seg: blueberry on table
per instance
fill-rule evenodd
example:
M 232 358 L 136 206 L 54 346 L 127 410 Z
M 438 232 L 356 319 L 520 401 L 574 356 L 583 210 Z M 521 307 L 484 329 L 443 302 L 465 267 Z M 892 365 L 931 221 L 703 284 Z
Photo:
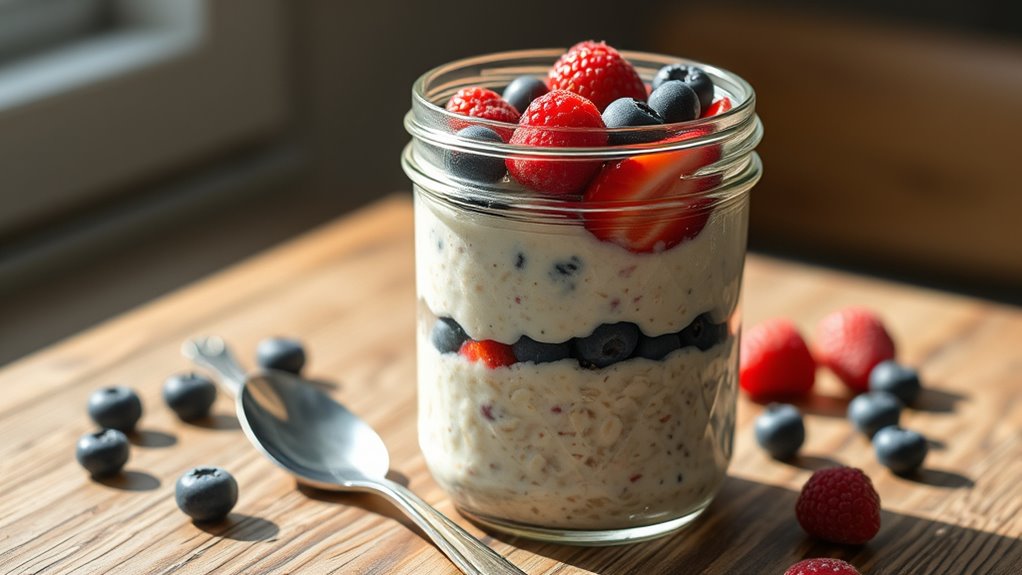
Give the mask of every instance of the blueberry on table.
M 106 429 L 95 433 L 89 433 L 81 436 L 76 445 L 76 459 L 92 476 L 97 478 L 110 476 L 119 473 L 129 458 L 129 441 L 124 433 L 115 429 Z
M 553 343 L 539 342 L 527 336 L 523 336 L 511 346 L 517 361 L 523 362 L 546 363 L 558 361 L 570 357 L 571 350 L 571 346 L 570 342 Z
M 795 405 L 773 403 L 768 405 L 763 413 L 758 416 L 755 422 L 755 433 L 756 439 L 760 446 L 776 459 L 787 459 L 795 455 L 801 447 L 805 439 L 805 429 L 802 415 Z
M 928 452 L 928 445 L 926 439 L 920 434 L 914 431 L 904 429 L 895 425 L 891 425 L 880 429 L 874 436 L 872 441 L 876 455 L 881 464 L 897 474 L 905 475 L 916 471 L 922 464 Z
M 500 157 L 490 156 L 467 152 L 451 150 L 445 150 L 444 160 L 446 169 L 454 176 L 472 181 L 490 183 L 500 181 L 506 172 L 505 160 Z M 504 143 L 503 139 L 498 133 L 491 129 L 483 126 L 474 125 L 462 129 L 457 132 L 458 137 L 485 142 Z
M 654 111 L 667 123 L 685 122 L 699 118 L 701 109 L 699 99 L 692 87 L 678 80 L 671 80 L 664 83 L 650 94 L 648 101 L 648 107 Z
M 90 395 L 87 408 L 90 416 L 96 424 L 103 428 L 114 429 L 127 433 L 133 430 L 142 414 L 142 405 L 139 396 L 130 388 L 123 386 L 113 386 L 97 390 Z
M 202 418 L 208 415 L 211 407 L 217 397 L 217 390 L 214 382 L 204 375 L 194 373 L 174 374 L 166 380 L 163 387 L 163 398 L 170 408 L 184 421 L 190 421 Z
M 261 340 L 257 348 L 257 364 L 264 369 L 271 369 L 288 372 L 299 375 L 306 361 L 306 355 L 301 342 L 295 339 L 279 337 L 272 337 Z
M 547 84 L 540 78 L 535 76 L 525 75 L 516 78 L 506 87 L 502 94 L 502 98 L 508 103 L 515 107 L 519 113 L 524 113 L 534 99 L 547 93 L 548 89 Z
M 861 432 L 867 436 L 872 438 L 881 428 L 898 424 L 903 405 L 897 397 L 890 393 L 882 391 L 871 391 L 857 396 L 848 404 L 848 417 Z
M 634 356 L 658 361 L 662 359 L 672 352 L 681 347 L 681 342 L 677 333 L 669 333 L 658 336 L 652 337 L 641 335 L 634 351 Z
M 586 337 L 574 339 L 574 345 L 575 355 L 583 367 L 603 368 L 630 357 L 638 342 L 640 333 L 638 326 L 633 323 L 625 322 L 611 324 L 603 324 L 596 328 L 592 334 Z
M 191 469 L 178 479 L 175 489 L 175 497 L 178 507 L 185 513 L 197 521 L 215 521 L 223 518 L 232 510 L 238 499 L 238 484 L 231 474 L 219 467 L 204 466 Z
M 626 97 L 615 100 L 609 104 L 602 114 L 602 118 L 607 128 L 620 128 L 662 125 L 665 121 L 656 111 L 644 102 Z M 663 130 L 644 130 L 646 131 L 623 133 L 610 131 L 608 142 L 613 145 L 620 145 L 650 142 L 663 138 Z
M 663 83 L 676 80 L 683 82 L 693 89 L 698 97 L 701 110 L 706 110 L 712 103 L 714 92 L 713 80 L 703 70 L 697 67 L 678 63 L 665 66 L 660 69 L 654 77 L 652 84 L 653 91 L 657 90 Z
M 458 353 L 461 347 L 469 338 L 463 329 L 453 318 L 445 317 L 437 319 L 433 326 L 430 337 L 433 346 L 441 353 Z
M 921 390 L 921 385 L 918 373 L 915 369 L 899 364 L 893 360 L 886 360 L 876 365 L 869 374 L 869 390 L 874 391 L 886 391 L 896 396 L 906 405 L 911 405 L 917 398 Z

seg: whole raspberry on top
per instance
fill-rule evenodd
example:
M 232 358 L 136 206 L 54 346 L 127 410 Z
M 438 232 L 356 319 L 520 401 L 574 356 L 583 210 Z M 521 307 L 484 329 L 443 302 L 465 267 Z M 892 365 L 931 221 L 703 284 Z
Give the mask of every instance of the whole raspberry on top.
M 868 391 L 870 371 L 878 364 L 886 360 L 893 359 L 895 354 L 895 345 L 879 317 L 867 308 L 849 307 L 832 313 L 821 320 L 817 327 L 814 343 L 814 355 L 819 363 L 831 369 L 845 385 L 857 392 Z
M 592 102 L 574 93 L 562 90 L 554 90 L 535 99 L 523 114 L 518 126 L 510 140 L 510 144 L 547 147 L 589 147 L 602 146 L 607 143 L 607 135 L 601 115 Z M 537 191 L 561 195 L 579 192 L 601 166 L 600 160 L 578 160 L 522 159 L 508 158 L 506 162 L 510 175 L 518 182 Z M 591 128 L 588 130 L 561 130 L 557 128 Z
M 602 42 L 585 41 L 577 44 L 568 50 L 553 66 L 549 72 L 547 84 L 551 90 L 567 90 L 588 98 L 602 112 L 610 103 L 619 98 L 630 97 L 643 102 L 648 98 L 645 85 L 632 65 L 612 47 Z
M 775 318 L 763 322 L 743 332 L 740 347 L 740 386 L 755 400 L 802 395 L 810 391 L 814 383 L 816 365 L 807 345 L 794 324 L 787 319 Z
M 861 573 L 850 564 L 840 559 L 826 558 L 813 558 L 801 561 L 793 565 L 786 570 L 784 575 L 861 575 Z
M 812 536 L 827 541 L 844 544 L 862 544 L 872 539 L 880 529 L 880 499 L 870 479 L 860 469 L 847 467 L 836 467 L 816 471 L 803 487 L 796 504 L 796 516 L 803 529 Z
M 457 91 L 446 104 L 446 109 L 455 114 L 515 124 L 519 121 L 520 115 L 515 108 L 494 91 L 480 87 L 467 87 Z M 512 129 L 497 130 L 502 136 L 505 141 L 510 137 Z M 451 126 L 455 132 L 471 124 L 458 122 Z

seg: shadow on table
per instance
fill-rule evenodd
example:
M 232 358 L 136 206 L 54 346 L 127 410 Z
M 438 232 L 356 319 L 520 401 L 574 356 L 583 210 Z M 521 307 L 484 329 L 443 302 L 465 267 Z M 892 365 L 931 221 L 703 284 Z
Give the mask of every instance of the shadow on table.
M 137 430 L 127 435 L 131 444 L 136 446 L 154 448 L 163 448 L 172 446 L 177 443 L 177 439 L 174 435 L 159 431 L 151 430 Z
M 432 544 L 432 540 L 423 531 L 392 503 L 379 495 L 370 493 L 337 492 L 318 489 L 304 485 L 298 484 L 297 488 L 304 496 L 315 500 L 360 508 L 372 514 L 387 518 L 399 523 L 425 541 Z M 389 479 L 407 486 L 409 480 L 404 475 L 393 471 L 387 474 Z
M 263 518 L 232 512 L 224 520 L 213 522 L 202 522 L 198 521 L 192 522 L 196 527 L 214 536 L 239 541 L 251 542 L 258 541 L 274 541 L 280 531 L 276 523 Z
M 493 536 L 516 547 L 600 574 L 723 573 L 736 575 L 782 573 L 793 563 L 808 557 L 837 557 L 853 563 L 862 573 L 873 575 L 924 573 L 929 575 L 975 573 L 994 575 L 1017 574 L 1022 561 L 1022 545 L 1015 539 L 968 528 L 896 513 L 883 512 L 881 532 L 866 546 L 844 546 L 825 543 L 809 538 L 798 526 L 793 512 L 798 493 L 790 490 L 738 478 L 728 477 L 719 495 L 708 511 L 688 529 L 666 538 L 628 546 L 589 548 L 545 544 L 499 534 Z
M 161 483 L 158 478 L 146 472 L 131 470 L 126 470 L 113 476 L 101 478 L 97 478 L 96 481 L 108 487 L 126 491 L 150 491 L 159 488 Z
M 189 423 L 206 429 L 227 430 L 241 430 L 240 422 L 234 414 L 214 414 L 191 422 Z
M 955 411 L 957 403 L 966 399 L 964 395 L 931 387 L 924 387 L 912 405 L 912 409 L 931 412 L 942 413 L 950 413 Z

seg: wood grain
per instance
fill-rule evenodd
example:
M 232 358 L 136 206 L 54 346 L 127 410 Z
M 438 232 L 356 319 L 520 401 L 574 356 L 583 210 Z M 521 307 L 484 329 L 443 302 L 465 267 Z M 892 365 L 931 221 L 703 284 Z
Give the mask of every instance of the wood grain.
M 215 417 L 198 426 L 178 422 L 159 397 L 164 377 L 189 367 L 177 350 L 187 336 L 220 333 L 248 358 L 260 338 L 269 334 L 299 334 L 310 348 L 310 376 L 338 383 L 335 395 L 377 428 L 390 448 L 395 474 L 408 480 L 412 488 L 529 573 L 779 573 L 802 556 L 827 555 L 849 559 L 865 573 L 950 573 L 1005 574 L 1022 572 L 1022 408 L 1020 393 L 1022 312 L 1011 307 L 755 256 L 749 257 L 744 304 L 747 324 L 775 315 L 790 316 L 807 330 L 828 311 L 847 304 L 865 304 L 882 311 L 899 343 L 901 358 L 920 367 L 928 386 L 921 408 L 905 414 L 905 425 L 925 431 L 935 446 L 920 477 L 902 480 L 885 472 L 875 461 L 867 442 L 854 434 L 842 416 L 847 401 L 833 377 L 822 373 L 817 397 L 803 406 L 809 413 L 806 455 L 792 465 L 771 461 L 754 446 L 750 425 L 761 407 L 741 399 L 734 460 L 727 480 L 709 512 L 687 531 L 650 543 L 600 549 L 555 546 L 485 534 L 462 519 L 430 478 L 415 442 L 414 295 L 411 205 L 406 198 L 392 198 L 0 370 L 0 573 L 449 573 L 454 567 L 388 504 L 372 496 L 335 494 L 297 488 L 292 478 L 263 459 L 244 439 L 227 397 L 218 398 Z M 799 488 L 814 468 L 836 463 L 861 466 L 875 481 L 885 507 L 881 534 L 867 546 L 850 548 L 814 542 L 801 532 L 791 511 Z M 92 389 L 117 382 L 137 388 L 147 407 L 124 475 L 101 483 L 89 480 L 73 459 L 75 438 L 92 429 L 83 406 Z M 225 523 L 194 525 L 173 505 L 173 485 L 180 473 L 197 464 L 222 465 L 236 475 L 242 489 L 238 505 Z

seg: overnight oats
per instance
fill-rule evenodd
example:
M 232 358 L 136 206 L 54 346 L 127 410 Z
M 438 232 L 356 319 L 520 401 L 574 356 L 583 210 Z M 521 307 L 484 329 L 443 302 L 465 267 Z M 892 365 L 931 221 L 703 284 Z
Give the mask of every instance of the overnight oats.
M 762 134 L 751 87 L 737 76 L 717 68 L 665 56 L 617 51 L 603 43 L 583 42 L 567 51 L 540 50 L 493 54 L 452 63 L 427 72 L 413 87 L 413 106 L 404 123 L 414 138 L 403 154 L 403 166 L 415 185 L 415 230 L 418 301 L 419 443 L 432 474 L 464 514 L 484 525 L 527 537 L 574 543 L 604 544 L 647 539 L 681 528 L 706 508 L 722 482 L 731 454 L 738 370 L 739 299 L 745 251 L 749 192 L 762 171 L 754 149 Z

